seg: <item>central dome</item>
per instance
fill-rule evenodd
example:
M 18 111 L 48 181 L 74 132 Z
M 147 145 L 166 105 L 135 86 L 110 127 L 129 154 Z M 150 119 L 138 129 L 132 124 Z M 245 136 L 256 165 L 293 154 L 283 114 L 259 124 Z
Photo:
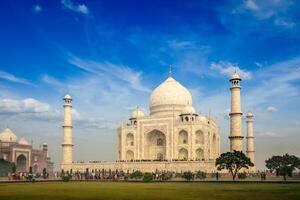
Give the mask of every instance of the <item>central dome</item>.
M 179 113 L 180 113 L 185 106 L 192 105 L 192 97 L 190 92 L 183 86 L 172 77 L 168 77 L 167 79 L 156 88 L 155 88 L 150 97 L 150 114 L 153 115 L 153 114 L 166 115 L 173 114 L 174 112 Z

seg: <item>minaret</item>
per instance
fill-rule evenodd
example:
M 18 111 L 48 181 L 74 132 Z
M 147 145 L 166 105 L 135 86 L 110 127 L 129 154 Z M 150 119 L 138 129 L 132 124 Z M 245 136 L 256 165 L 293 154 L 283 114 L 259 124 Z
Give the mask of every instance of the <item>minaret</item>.
M 247 152 L 246 150 L 247 155 L 251 160 L 252 163 L 255 163 L 254 154 L 255 150 L 254 152 L 254 144 L 253 127 L 253 114 L 250 112 L 248 112 L 246 117 L 247 119 L 246 124 L 247 122 L 247 138 L 246 136 L 247 142 Z
M 64 123 L 62 127 L 63 127 L 63 142 L 62 146 L 63 150 L 62 164 L 71 164 L 72 162 L 72 152 L 73 148 L 72 139 L 72 98 L 71 96 L 67 94 L 64 98 L 64 106 L 63 104 L 64 110 Z
M 230 80 L 231 84 L 232 84 L 230 89 L 231 91 L 231 111 L 229 115 L 230 115 L 230 137 L 229 135 L 230 143 L 230 151 L 236 150 L 237 151 L 243 151 L 243 141 L 242 126 L 242 122 L 241 101 L 241 94 L 240 96 L 241 88 L 240 83 L 241 79 L 237 73 L 236 71 L 235 71 Z

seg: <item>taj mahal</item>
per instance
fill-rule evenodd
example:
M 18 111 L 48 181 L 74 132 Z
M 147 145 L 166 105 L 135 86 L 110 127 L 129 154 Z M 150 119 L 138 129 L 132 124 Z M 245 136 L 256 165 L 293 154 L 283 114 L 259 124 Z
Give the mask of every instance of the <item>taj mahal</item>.
M 216 171 L 215 164 L 215 160 L 220 154 L 220 129 L 216 120 L 209 116 L 205 116 L 197 112 L 193 106 L 193 99 L 190 91 L 177 81 L 170 74 L 168 78 L 153 90 L 149 99 L 149 115 L 146 115 L 143 110 L 137 107 L 132 113 L 128 120 L 120 125 L 117 130 L 117 150 L 118 156 L 116 162 L 93 162 L 79 163 L 73 162 L 72 121 L 72 98 L 69 94 L 64 97 L 64 107 L 63 142 L 62 147 L 63 153 L 61 168 L 66 171 L 71 171 L 100 170 L 105 169 L 129 171 L 138 170 L 143 172 L 166 171 L 199 171 L 212 172 Z M 244 140 L 246 139 L 246 146 L 245 150 L 248 157 L 254 162 L 253 114 L 249 111 L 246 116 L 246 124 L 247 136 L 243 137 L 242 126 L 241 95 L 240 77 L 235 71 L 230 79 L 231 85 L 230 89 L 231 93 L 230 130 L 229 136 L 230 146 L 230 151 L 236 150 L 243 151 Z

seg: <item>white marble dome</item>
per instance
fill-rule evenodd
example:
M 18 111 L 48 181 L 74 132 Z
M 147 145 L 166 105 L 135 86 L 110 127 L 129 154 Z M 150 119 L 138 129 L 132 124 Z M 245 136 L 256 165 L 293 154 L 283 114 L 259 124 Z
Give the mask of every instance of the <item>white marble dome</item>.
M 134 118 L 138 118 L 146 116 L 145 115 L 143 111 L 139 108 L 136 108 L 132 113 L 131 117 Z
M 18 143 L 22 145 L 29 145 L 28 141 L 23 137 L 21 138 L 20 138 Z
M 8 128 L 7 128 L 0 134 L 0 138 L 1 142 L 17 142 L 17 138 L 18 139 L 16 135 Z
M 231 80 L 237 79 L 241 79 L 240 78 L 239 74 L 235 71 L 231 77 Z
M 252 112 L 249 111 L 247 114 L 247 117 L 253 117 L 254 116 Z
M 189 106 L 185 106 L 182 111 L 181 114 L 185 115 L 186 114 L 196 114 L 196 111 L 194 107 L 192 106 L 187 105 Z
M 72 97 L 68 94 L 67 93 L 64 97 L 64 99 L 72 99 Z
M 188 105 L 192 106 L 192 97 L 190 92 L 183 86 L 172 77 L 168 77 L 167 79 L 156 88 L 155 88 L 150 97 L 150 110 L 151 114 L 159 112 L 169 111 L 172 109 L 178 110 L 180 113 L 183 108 L 184 107 Z

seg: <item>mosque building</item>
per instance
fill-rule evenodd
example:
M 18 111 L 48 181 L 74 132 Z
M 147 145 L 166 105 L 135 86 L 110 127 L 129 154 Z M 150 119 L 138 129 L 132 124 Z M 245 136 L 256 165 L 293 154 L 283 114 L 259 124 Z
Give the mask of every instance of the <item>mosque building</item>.
M 211 172 L 216 171 L 215 164 L 215 160 L 220 154 L 220 129 L 218 123 L 211 117 L 197 112 L 193 106 L 193 100 L 190 91 L 177 81 L 170 75 L 167 79 L 154 89 L 150 96 L 149 103 L 149 115 L 145 114 L 142 109 L 136 108 L 132 113 L 128 121 L 121 124 L 117 130 L 118 146 L 117 148 L 118 158 L 117 162 L 99 162 L 79 163 L 73 162 L 72 153 L 73 148 L 72 137 L 72 99 L 70 95 L 66 95 L 64 99 L 64 109 L 65 115 L 63 129 L 64 133 L 63 148 L 63 157 L 61 166 L 63 170 L 84 171 L 87 169 L 96 170 L 100 170 L 105 169 L 130 171 L 135 170 L 153 172 L 157 170 L 164 171 L 202 171 Z M 230 80 L 232 85 L 230 89 L 231 91 L 230 134 L 230 151 L 236 150 L 243 151 L 242 119 L 240 89 L 240 76 L 235 72 Z M 247 118 L 247 154 L 254 163 L 253 121 L 253 117 L 252 113 L 248 113 Z
M 0 158 L 1 158 L 10 162 L 14 162 L 16 165 L 16 171 L 21 172 L 28 172 L 30 167 L 32 167 L 33 173 L 41 173 L 45 167 L 49 173 L 53 171 L 53 164 L 48 154 L 48 146 L 46 143 L 42 144 L 42 149 L 34 149 L 32 145 L 22 136 L 19 140 L 15 133 L 11 129 L 7 128 L 0 134 Z

